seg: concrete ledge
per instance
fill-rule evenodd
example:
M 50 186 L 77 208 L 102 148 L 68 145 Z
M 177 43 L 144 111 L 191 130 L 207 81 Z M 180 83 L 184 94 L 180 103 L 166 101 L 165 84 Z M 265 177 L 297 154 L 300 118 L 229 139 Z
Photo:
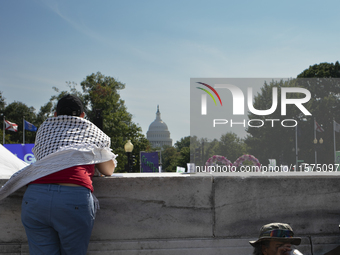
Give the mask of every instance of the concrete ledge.
M 0 254 L 13 255 L 18 255 L 22 254 L 21 252 L 22 244 L 18 243 L 19 244 L 4 244 L 0 243 Z
M 132 175 L 124 177 L 112 178 L 95 178 L 95 194 L 100 202 L 101 210 L 98 211 L 94 228 L 91 239 L 96 241 L 109 239 L 113 240 L 128 239 L 179 238 L 183 237 L 187 238 L 208 237 L 213 236 L 212 191 L 212 176 L 197 176 L 179 175 L 165 176 L 159 175 Z M 110 185 L 106 185 L 109 181 Z
M 204 239 L 169 239 L 149 240 L 133 241 L 129 240 L 109 241 L 92 241 L 89 246 L 88 255 L 136 255 L 140 254 L 175 255 L 181 254 L 190 255 L 233 255 L 237 254 L 248 255 L 252 255 L 253 248 L 249 244 L 249 239 L 229 239 L 208 238 Z M 325 253 L 338 246 L 334 241 L 337 242 L 336 237 L 318 237 L 313 239 L 313 255 L 320 255 Z M 0 244 L 0 254 L 13 255 L 11 254 L 29 255 L 28 245 L 26 243 L 10 244 Z M 302 244 L 297 248 L 305 255 L 311 255 L 312 247 L 311 247 L 309 238 L 303 238 Z M 323 243 L 320 245 L 317 243 L 319 242 Z M 325 247 L 325 243 L 329 244 Z
M 269 222 L 289 222 L 299 236 L 316 235 L 335 234 L 339 234 L 340 212 L 340 194 L 339 177 L 319 176 L 321 177 L 309 176 L 280 175 L 264 176 L 249 176 L 242 178 L 238 176 L 224 176 L 218 175 L 214 177 L 216 221 L 215 236 L 220 237 L 231 237 L 233 238 L 251 236 L 257 236 L 259 227 Z
M 15 243 L 26 242 L 27 240 L 24 228 L 21 222 L 21 204 L 23 195 L 27 187 L 24 187 L 3 200 L 0 200 L 0 243 Z
M 252 248 L 247 241 L 255 240 L 262 225 L 271 222 L 286 222 L 291 224 L 297 235 L 303 237 L 303 243 L 297 248 L 304 254 L 322 255 L 340 245 L 340 232 L 338 227 L 340 219 L 340 175 L 331 175 L 271 174 L 264 175 L 258 174 L 227 173 L 223 174 L 192 174 L 158 173 L 156 174 L 120 174 L 106 178 L 100 177 L 94 178 L 95 194 L 100 202 L 101 209 L 97 214 L 89 248 L 88 254 L 113 254 L 117 255 L 148 254 L 166 255 L 179 254 L 211 255 L 210 254 L 252 255 Z M 22 196 L 25 191 L 25 187 L 0 202 L 0 254 L 28 254 L 27 240 L 20 218 Z M 3 178 L 0 184 L 6 183 Z

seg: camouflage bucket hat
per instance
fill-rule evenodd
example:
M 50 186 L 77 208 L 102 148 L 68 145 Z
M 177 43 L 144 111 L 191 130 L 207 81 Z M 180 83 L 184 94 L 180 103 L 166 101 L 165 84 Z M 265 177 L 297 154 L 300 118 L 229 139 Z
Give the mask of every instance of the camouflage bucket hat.
M 249 241 L 249 243 L 253 246 L 255 246 L 262 241 L 269 240 L 287 241 L 292 244 L 297 245 L 301 244 L 301 238 L 299 237 L 294 237 L 294 233 L 290 225 L 283 223 L 271 223 L 261 227 L 260 232 L 260 234 L 258 240 L 254 241 Z

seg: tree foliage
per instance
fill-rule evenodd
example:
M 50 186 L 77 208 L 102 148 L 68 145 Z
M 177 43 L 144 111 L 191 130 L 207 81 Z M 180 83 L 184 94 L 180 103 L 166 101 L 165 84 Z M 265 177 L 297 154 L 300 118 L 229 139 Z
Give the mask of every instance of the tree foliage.
M 317 140 L 323 139 L 324 143 L 317 146 L 318 155 L 317 155 L 319 163 L 334 163 L 333 120 L 340 124 L 340 78 L 340 65 L 338 61 L 334 63 L 322 63 L 311 66 L 296 77 L 305 79 L 300 79 L 299 86 L 304 87 L 311 92 L 311 99 L 308 103 L 308 106 L 311 111 L 313 119 L 309 121 L 310 123 L 309 127 L 302 133 L 308 135 L 308 138 L 304 138 L 309 142 L 302 140 L 301 153 L 305 157 L 311 156 L 310 159 L 314 164 L 314 146 L 311 140 L 314 138 L 312 131 L 314 131 L 312 122 L 315 120 L 323 127 L 324 132 L 316 132 Z M 337 132 L 336 135 L 336 144 L 340 144 L 340 138 Z M 306 148 L 308 145 L 309 149 Z
M 84 103 L 86 118 L 93 122 L 98 121 L 98 109 L 103 123 L 103 130 L 111 139 L 111 147 L 114 153 L 118 154 L 118 166 L 116 169 L 117 172 L 124 172 L 127 161 L 127 157 L 124 148 L 125 143 L 129 140 L 134 144 L 134 148 L 133 153 L 136 157 L 136 162 L 139 162 L 139 152 L 145 150 L 149 145 L 148 141 L 143 134 L 141 128 L 132 121 L 132 115 L 128 112 L 124 100 L 120 99 L 119 91 L 125 88 L 124 84 L 109 76 L 105 76 L 98 71 L 86 77 L 81 83 L 81 90 L 78 90 L 78 85 L 73 82 L 67 82 L 69 89 L 68 91 L 61 91 L 55 87 L 53 88 L 57 95 L 52 95 L 49 101 L 39 109 L 41 110 L 36 114 L 34 107 L 28 107 L 24 104 L 20 102 L 13 102 L 7 106 L 1 92 L 0 95 L 0 108 L 8 120 L 17 124 L 19 132 L 6 132 L 6 143 L 22 143 L 22 135 L 23 118 L 38 127 L 45 120 L 49 117 L 53 116 L 58 100 L 63 96 L 67 94 L 73 94 L 78 96 Z M 26 132 L 25 139 L 27 143 L 34 143 L 36 132 Z M 136 163 L 133 167 L 133 171 L 138 172 L 140 167 Z
M 232 162 L 236 161 L 236 159 L 243 155 L 248 153 L 248 149 L 246 144 L 245 144 L 243 139 L 239 138 L 236 134 L 232 132 L 227 133 L 222 135 L 219 140 L 215 139 L 210 141 L 207 139 L 199 139 L 195 136 L 191 138 L 191 142 L 190 146 L 191 152 L 190 162 L 194 162 L 197 165 L 205 165 L 206 161 L 211 157 L 215 155 L 220 155 L 225 157 Z
M 180 151 L 182 148 L 189 147 L 190 149 L 190 136 L 187 136 L 182 138 L 174 144 L 174 147 L 178 150 Z
M 291 107 L 287 107 L 287 114 L 284 116 L 281 115 L 281 89 L 284 87 L 294 87 L 294 80 L 282 81 L 271 81 L 269 84 L 265 83 L 261 89 L 261 91 L 254 99 L 253 105 L 256 110 L 266 110 L 272 108 L 273 98 L 273 89 L 276 88 L 277 92 L 278 101 L 276 110 L 271 115 L 257 115 L 249 112 L 248 116 L 249 120 L 260 120 L 263 122 L 257 121 L 252 122 L 252 126 L 248 126 L 247 131 L 248 135 L 245 139 L 245 142 L 249 148 L 249 153 L 255 156 L 263 164 L 269 164 L 268 159 L 277 159 L 281 163 L 287 163 L 287 161 L 293 162 L 294 156 L 292 149 L 294 148 L 294 128 L 282 127 L 281 122 L 285 119 L 297 119 L 297 113 L 295 109 Z M 289 96 L 295 98 L 299 96 L 294 94 Z M 260 127 L 251 127 L 253 126 L 262 126 Z M 291 125 L 295 123 L 288 123 Z
M 340 65 L 338 61 L 334 63 L 322 63 L 311 66 L 296 76 L 303 79 L 292 79 L 285 81 L 272 81 L 263 85 L 260 92 L 254 97 L 253 104 L 254 108 L 260 110 L 270 109 L 273 101 L 273 87 L 278 89 L 278 102 L 276 111 L 269 115 L 261 116 L 248 112 L 248 118 L 262 120 L 265 124 L 260 128 L 248 126 L 246 139 L 242 139 L 233 133 L 225 133 L 219 140 L 215 139 L 211 141 L 204 139 L 199 140 L 195 137 L 184 137 L 172 146 L 161 147 L 163 171 L 176 171 L 176 166 L 187 167 L 186 163 L 191 162 L 198 164 L 204 164 L 207 159 L 214 155 L 221 155 L 233 162 L 244 154 L 251 154 L 258 158 L 262 164 L 268 164 L 268 159 L 275 158 L 279 164 L 295 163 L 295 131 L 298 135 L 299 159 L 303 159 L 309 163 L 314 163 L 314 117 L 326 132 L 317 133 L 317 139 L 323 138 L 324 145 L 317 147 L 318 153 L 318 161 L 322 163 L 333 163 L 333 119 L 340 124 L 340 84 L 336 78 L 340 78 Z M 125 84 L 118 81 L 114 78 L 97 72 L 88 76 L 78 85 L 73 82 L 67 82 L 69 91 L 61 91 L 54 87 L 55 93 L 46 104 L 41 107 L 38 113 L 35 113 L 35 109 L 20 102 L 14 102 L 7 105 L 2 92 L 0 92 L 0 111 L 6 119 L 17 124 L 19 132 L 6 132 L 5 143 L 22 143 L 22 135 L 23 118 L 39 127 L 42 122 L 53 115 L 58 100 L 67 93 L 78 95 L 84 103 L 86 118 L 93 122 L 98 124 L 98 119 L 102 118 L 103 131 L 112 139 L 111 147 L 115 153 L 119 154 L 117 172 L 124 172 L 127 159 L 124 149 L 124 145 L 128 139 L 134 144 L 133 154 L 137 157 L 135 162 L 139 162 L 139 152 L 153 150 L 137 124 L 132 121 L 132 115 L 128 112 L 124 101 L 120 96 L 119 92 L 125 88 Z M 288 105 L 286 116 L 281 115 L 281 91 L 282 87 L 302 87 L 311 92 L 311 100 L 303 105 L 312 113 L 312 117 L 305 116 L 293 105 Z M 293 119 L 298 121 L 298 129 L 283 127 L 280 122 L 285 119 Z M 25 132 L 26 143 L 34 143 L 35 132 Z M 302 97 L 301 93 L 289 93 L 288 98 L 297 98 Z M 139 165 L 137 163 L 133 168 L 134 172 L 139 172 Z M 340 144 L 340 136 L 336 133 L 336 144 Z M 193 160 L 198 157 L 195 153 L 199 155 L 199 160 Z M 276 120 L 272 122 L 267 119 Z
M 23 120 L 25 117 L 25 120 L 31 123 L 36 123 L 36 117 L 35 110 L 33 107 L 29 107 L 23 103 L 15 101 L 6 106 L 3 112 L 5 119 L 18 125 L 18 132 L 6 131 L 6 133 L 8 140 L 5 141 L 8 143 L 23 143 Z M 25 131 L 25 143 L 34 143 L 35 139 L 35 132 Z
M 163 146 L 161 150 L 162 160 L 162 170 L 165 172 L 175 172 L 177 167 L 177 166 L 186 168 L 188 163 L 190 162 L 190 136 L 187 136 L 182 138 L 173 145 L 175 146 Z
M 338 61 L 336 61 L 335 64 L 331 63 L 326 63 L 326 62 L 318 64 L 311 66 L 310 65 L 308 69 L 306 69 L 297 76 L 297 78 L 340 78 L 340 65 Z
M 214 154 L 215 155 L 220 155 L 225 157 L 231 161 L 232 162 L 236 161 L 236 159 L 243 155 L 247 153 L 247 149 L 246 145 L 242 139 L 238 137 L 235 133 L 229 132 L 221 136 L 220 141 L 216 147 Z M 206 155 L 210 157 L 214 155 Z
M 55 109 L 57 101 L 63 96 L 68 93 L 76 95 L 83 101 L 86 118 L 92 122 L 102 121 L 103 132 L 107 134 L 111 139 L 111 147 L 114 153 L 119 155 L 118 158 L 118 166 L 116 170 L 118 172 L 124 172 L 127 161 L 127 157 L 124 148 L 125 143 L 130 139 L 134 147 L 133 154 L 136 158 L 136 162 L 139 162 L 139 152 L 145 150 L 149 143 L 142 132 L 142 129 L 132 121 L 132 115 L 128 112 L 124 100 L 120 99 L 119 91 L 125 88 L 126 85 L 109 76 L 105 76 L 99 72 L 97 72 L 86 77 L 81 83 L 82 92 L 77 89 L 77 84 L 72 82 L 67 82 L 71 91 L 60 91 L 55 88 L 55 91 L 60 94 L 51 97 L 49 104 L 46 104 L 44 109 L 46 109 L 45 113 L 47 113 L 50 106 L 52 105 L 52 109 Z M 139 165 L 136 163 L 133 167 L 133 172 L 139 172 Z
M 161 153 L 162 157 L 162 171 L 165 172 L 175 172 L 178 165 L 178 161 L 179 153 L 173 146 L 163 146 Z
M 247 128 L 248 135 L 245 140 L 250 152 L 259 158 L 260 162 L 264 164 L 268 164 L 268 159 L 272 158 L 277 160 L 279 164 L 295 164 L 296 159 L 295 142 L 295 136 L 297 132 L 298 150 L 298 157 L 308 163 L 315 163 L 314 150 L 318 150 L 318 163 L 334 163 L 333 150 L 333 118 L 340 124 L 340 84 L 338 80 L 333 78 L 340 78 L 340 67 L 339 62 L 334 63 L 323 63 L 311 66 L 296 77 L 300 79 L 293 79 L 286 81 L 275 82 L 273 81 L 263 86 L 260 93 L 254 99 L 254 108 L 261 110 L 269 109 L 272 104 L 272 92 L 274 87 L 278 89 L 278 106 L 275 112 L 266 116 L 260 116 L 250 113 L 248 115 L 249 119 L 261 119 L 266 123 L 262 128 L 250 127 Z M 311 99 L 303 105 L 313 116 L 306 116 L 294 105 L 288 105 L 285 117 L 281 115 L 281 87 L 301 87 L 307 89 L 311 94 Z M 317 140 L 323 138 L 324 143 L 316 148 L 313 143 L 314 137 L 314 119 L 323 126 L 325 132 L 320 133 L 316 132 Z M 290 128 L 284 127 L 279 123 L 284 119 L 295 119 L 298 123 L 298 128 Z M 288 93 L 289 98 L 295 98 L 304 97 L 301 93 Z M 265 121 L 267 119 L 276 119 L 280 121 L 274 121 L 274 127 L 270 126 L 271 122 Z M 340 142 L 339 136 L 336 143 Z

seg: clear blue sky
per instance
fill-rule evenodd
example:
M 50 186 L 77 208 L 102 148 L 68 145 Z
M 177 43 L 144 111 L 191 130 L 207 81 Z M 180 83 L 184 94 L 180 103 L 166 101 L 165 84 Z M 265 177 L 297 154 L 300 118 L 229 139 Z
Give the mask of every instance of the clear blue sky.
M 170 1 L 150 0 L 91 1 L 86 0 L 0 0 L 0 89 L 8 104 L 18 100 L 39 110 L 40 106 L 44 105 L 54 93 L 51 87 L 55 86 L 62 90 L 66 89 L 66 81 L 80 83 L 86 76 L 98 71 L 107 76 L 111 76 L 126 84 L 126 88 L 120 93 L 129 111 L 134 116 L 133 120 L 141 126 L 145 135 L 149 125 L 155 118 L 156 109 L 159 103 L 163 121 L 167 124 L 174 142 L 190 134 L 189 93 L 190 78 L 249 77 L 294 77 L 310 66 L 322 62 L 334 62 L 339 60 L 339 1 L 222 1 L 174 0 Z

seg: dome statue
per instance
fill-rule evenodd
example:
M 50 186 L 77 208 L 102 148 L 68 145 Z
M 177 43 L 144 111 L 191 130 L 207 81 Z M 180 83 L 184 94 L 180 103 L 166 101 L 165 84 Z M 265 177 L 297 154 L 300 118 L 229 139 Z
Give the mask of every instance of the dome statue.
M 163 122 L 161 118 L 161 114 L 159 110 L 159 104 L 157 107 L 156 118 L 149 126 L 149 128 L 146 134 L 149 141 L 153 148 L 154 147 L 162 147 L 163 145 L 167 145 L 172 146 L 172 140 L 170 137 L 170 133 L 166 124 L 166 123 Z

